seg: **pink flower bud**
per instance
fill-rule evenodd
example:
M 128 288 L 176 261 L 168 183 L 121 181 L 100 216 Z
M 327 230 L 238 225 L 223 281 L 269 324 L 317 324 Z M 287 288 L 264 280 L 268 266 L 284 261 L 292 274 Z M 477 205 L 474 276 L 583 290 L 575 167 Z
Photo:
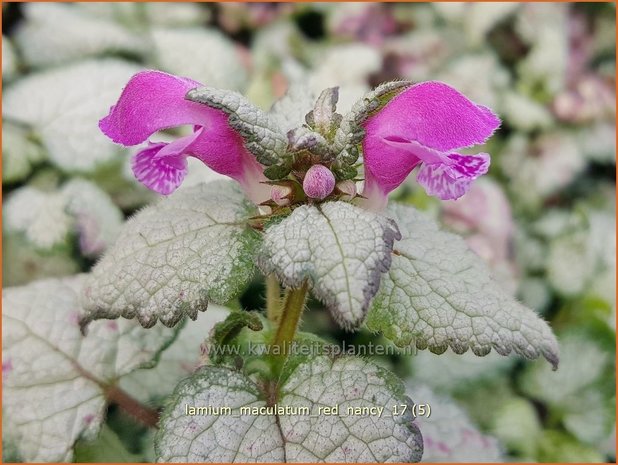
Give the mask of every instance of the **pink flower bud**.
M 343 180 L 336 184 L 336 188 L 342 195 L 341 200 L 351 200 L 356 196 L 357 192 L 356 183 L 351 180 Z
M 279 206 L 285 206 L 291 204 L 291 199 L 293 195 L 293 191 L 291 187 L 286 185 L 273 185 L 271 189 L 271 199 Z
M 303 182 L 303 190 L 308 197 L 321 200 L 325 198 L 333 192 L 335 185 L 335 178 L 333 174 L 329 169 L 322 165 L 317 164 L 310 167 L 306 173 Z

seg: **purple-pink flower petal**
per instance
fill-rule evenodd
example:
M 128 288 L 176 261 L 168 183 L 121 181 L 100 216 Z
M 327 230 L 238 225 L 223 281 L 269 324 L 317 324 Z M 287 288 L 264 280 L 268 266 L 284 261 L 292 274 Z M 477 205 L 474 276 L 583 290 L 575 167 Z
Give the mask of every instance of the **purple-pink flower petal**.
M 380 137 L 376 137 L 368 130 L 363 143 L 364 171 L 365 181 L 363 191 L 363 195 L 368 198 L 375 196 L 385 197 L 374 205 L 377 210 L 386 205 L 386 195 L 399 186 L 416 166 L 420 163 L 420 159 L 408 151 L 407 147 L 403 148 L 395 144 L 388 143 Z
M 186 156 L 195 156 L 216 172 L 231 177 L 240 183 L 250 198 L 258 204 L 268 198 L 270 190 L 259 184 L 265 179 L 262 167 L 247 150 L 241 137 L 228 123 L 228 115 L 221 111 L 202 104 L 186 100 L 185 96 L 189 90 L 202 86 L 199 82 L 158 71 L 144 71 L 133 76 L 124 88 L 116 105 L 111 108 L 109 114 L 100 121 L 99 125 L 102 131 L 115 142 L 128 146 L 142 143 L 157 131 L 183 125 L 192 125 L 194 133 L 168 144 L 158 143 L 150 145 L 136 154 L 132 164 L 136 178 L 151 189 L 165 195 L 174 191 L 184 179 L 187 167 Z
M 218 111 L 210 116 L 209 124 L 189 148 L 189 153 L 199 159 L 216 172 L 229 176 L 237 180 L 243 176 L 247 164 L 260 166 L 256 160 L 246 149 L 242 138 L 228 123 L 228 117 L 223 111 Z M 198 104 L 207 109 L 206 105 Z
M 441 82 L 430 81 L 414 85 L 397 95 L 376 115 L 367 121 L 367 127 L 381 137 L 398 137 L 404 140 L 417 142 L 425 146 L 444 152 L 483 143 L 490 137 L 500 124 L 499 118 L 487 107 L 475 104 L 453 88 Z
M 103 133 L 115 142 L 127 146 L 137 145 L 143 142 L 151 135 L 160 130 L 188 124 L 194 125 L 207 126 L 212 114 L 216 114 L 219 111 L 184 99 L 186 94 L 189 90 L 203 86 L 199 82 L 158 71 L 144 71 L 136 74 L 131 78 L 123 90 L 117 104 L 111 107 L 109 114 L 99 122 L 99 126 Z
M 430 195 L 435 196 L 443 200 L 454 200 L 464 195 L 468 190 L 472 181 L 487 172 L 490 164 L 490 158 L 488 154 L 482 153 L 475 155 L 463 155 L 454 153 L 448 155 L 450 163 L 435 163 L 431 164 L 423 163 L 420 168 L 417 177 L 418 183 L 424 187 L 426 192 Z
M 195 139 L 197 132 L 193 135 L 181 138 L 171 143 L 149 143 L 148 147 L 138 152 L 132 159 L 132 169 L 136 178 L 148 188 L 164 195 L 169 195 L 181 184 L 187 173 L 187 163 L 184 151 Z
M 401 184 L 414 168 L 420 165 L 418 179 L 430 195 L 436 195 L 443 199 L 458 198 L 466 192 L 472 180 L 486 172 L 489 165 L 489 157 L 485 154 L 469 157 L 453 154 L 454 150 L 485 142 L 500 125 L 500 121 L 488 108 L 475 104 L 453 88 L 443 83 L 432 81 L 413 85 L 395 97 L 381 110 L 365 122 L 365 137 L 363 141 L 363 152 L 365 172 L 365 185 L 363 193 L 372 209 L 385 206 L 387 194 Z

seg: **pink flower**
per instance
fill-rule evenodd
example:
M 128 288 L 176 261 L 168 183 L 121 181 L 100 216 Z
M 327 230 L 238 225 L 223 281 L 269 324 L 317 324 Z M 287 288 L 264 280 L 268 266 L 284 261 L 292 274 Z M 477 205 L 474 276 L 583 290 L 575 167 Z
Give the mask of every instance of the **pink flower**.
M 193 125 L 193 133 L 169 143 L 151 142 L 134 156 L 132 163 L 133 172 L 137 179 L 149 188 L 163 195 L 168 195 L 179 187 L 187 173 L 187 156 L 195 156 L 216 172 L 230 177 L 239 182 L 252 200 L 258 203 L 269 197 L 269 187 L 259 184 L 264 179 L 262 167 L 245 148 L 241 136 L 228 125 L 228 117 L 224 112 L 184 99 L 187 91 L 203 86 L 196 81 L 158 71 L 144 71 L 134 75 L 124 89 L 116 105 L 111 108 L 109 114 L 99 122 L 100 130 L 115 142 L 127 146 L 137 145 L 145 141 L 157 131 L 183 125 Z
M 386 205 L 388 193 L 400 185 L 414 168 L 418 166 L 417 180 L 429 194 L 444 200 L 459 198 L 467 192 L 472 181 L 487 172 L 490 162 L 489 154 L 463 155 L 455 150 L 485 142 L 500 125 L 500 120 L 490 109 L 473 103 L 453 88 L 441 82 L 429 81 L 411 86 L 392 99 L 385 107 L 365 122 L 365 136 L 363 142 L 363 152 L 365 171 L 365 185 L 363 193 L 369 208 L 380 209 Z
M 290 204 L 293 197 L 293 189 L 288 185 L 273 185 L 271 189 L 271 198 L 276 205 L 281 206 L 286 206 Z

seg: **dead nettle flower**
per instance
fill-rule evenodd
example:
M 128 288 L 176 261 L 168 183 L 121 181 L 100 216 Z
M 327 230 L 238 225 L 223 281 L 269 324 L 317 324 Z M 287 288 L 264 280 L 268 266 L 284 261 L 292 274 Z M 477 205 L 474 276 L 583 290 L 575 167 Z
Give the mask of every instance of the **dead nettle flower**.
M 179 187 L 187 173 L 187 156 L 195 156 L 216 172 L 230 177 L 238 181 L 252 200 L 260 202 L 265 199 L 264 192 L 270 190 L 260 182 L 265 180 L 262 167 L 246 149 L 239 134 L 228 125 L 228 114 L 204 105 L 186 100 L 185 96 L 189 90 L 203 85 L 188 78 L 179 77 L 158 71 L 144 71 L 133 76 L 124 89 L 116 105 L 111 108 L 109 114 L 99 122 L 99 128 L 114 142 L 127 146 L 137 145 L 145 141 L 153 134 L 161 130 L 184 125 L 193 125 L 193 133 L 169 143 L 151 142 L 134 156 L 132 163 L 133 172 L 137 179 L 149 188 L 163 195 L 168 195 Z
M 336 113 L 337 88 L 325 90 L 316 101 L 314 109 L 293 130 L 282 130 L 269 113 L 265 114 L 238 95 L 204 87 L 195 81 L 157 71 L 144 71 L 133 76 L 123 91 L 118 102 L 100 122 L 101 130 L 115 142 L 128 146 L 140 144 L 157 131 L 186 124 L 193 125 L 193 133 L 169 143 L 151 142 L 132 159 L 135 177 L 148 187 L 164 195 L 170 194 L 180 185 L 187 172 L 186 156 L 195 156 L 215 171 L 237 180 L 254 202 L 283 207 L 296 203 L 321 201 L 327 199 L 351 200 L 356 198 L 357 160 L 362 149 L 365 177 L 362 198 L 363 207 L 379 210 L 386 205 L 388 193 L 400 185 L 412 170 L 418 166 L 417 180 L 429 194 L 444 200 L 459 198 L 466 193 L 474 179 L 487 172 L 489 165 L 489 154 L 463 155 L 455 150 L 486 142 L 501 122 L 488 108 L 475 104 L 454 89 L 440 82 L 426 82 L 414 85 L 403 82 L 390 83 L 379 87 L 355 106 L 351 113 L 344 117 Z
M 400 185 L 414 168 L 418 166 L 417 180 L 424 188 L 428 194 L 444 200 L 457 199 L 466 193 L 472 181 L 487 172 L 490 162 L 489 154 L 463 155 L 455 150 L 485 142 L 500 125 L 500 120 L 490 109 L 473 103 L 453 88 L 441 82 L 430 81 L 413 85 L 396 96 L 379 112 L 367 120 L 364 126 L 366 134 L 362 143 L 365 172 L 365 185 L 363 193 L 372 208 L 382 208 L 386 203 L 388 193 Z

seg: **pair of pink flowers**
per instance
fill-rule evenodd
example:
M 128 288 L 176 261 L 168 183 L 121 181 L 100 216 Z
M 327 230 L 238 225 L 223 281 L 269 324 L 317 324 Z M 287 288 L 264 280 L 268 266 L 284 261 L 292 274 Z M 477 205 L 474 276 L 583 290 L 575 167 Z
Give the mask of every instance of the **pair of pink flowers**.
M 370 205 L 379 208 L 385 206 L 388 193 L 401 184 L 414 168 L 419 167 L 417 180 L 428 193 L 444 200 L 459 198 L 468 190 L 472 181 L 487 172 L 490 161 L 488 154 L 462 155 L 456 150 L 485 142 L 501 122 L 488 108 L 475 104 L 454 89 L 443 83 L 430 81 L 410 86 L 397 95 L 379 111 L 364 122 L 365 135 L 362 142 L 365 182 L 362 194 Z M 228 124 L 228 116 L 224 111 L 184 99 L 187 92 L 203 85 L 193 80 L 156 71 L 143 71 L 132 77 L 108 115 L 100 121 L 100 129 L 115 142 L 127 146 L 141 144 L 157 131 L 183 125 L 193 125 L 192 133 L 169 143 L 151 142 L 132 159 L 133 171 L 137 179 L 152 190 L 165 195 L 172 193 L 182 182 L 187 172 L 187 155 L 198 158 L 213 170 L 238 181 L 252 200 L 258 203 L 265 200 L 263 168 L 246 148 L 242 137 Z

